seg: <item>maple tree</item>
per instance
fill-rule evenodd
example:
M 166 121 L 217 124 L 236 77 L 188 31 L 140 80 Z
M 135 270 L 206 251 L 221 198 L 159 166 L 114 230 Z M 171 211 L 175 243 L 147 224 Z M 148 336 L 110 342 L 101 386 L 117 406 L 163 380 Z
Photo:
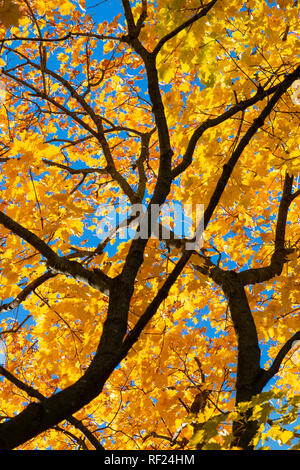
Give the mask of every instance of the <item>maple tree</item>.
M 2 0 L 0 11 L 1 45 L 1 195 L 0 208 L 1 284 L 0 449 L 268 449 L 272 440 L 299 450 L 299 300 L 299 144 L 299 61 L 298 6 L 296 0 L 258 1 L 144 0 L 119 2 L 120 13 L 105 22 L 87 11 L 82 1 Z M 113 208 L 122 199 L 133 208 L 143 204 L 150 227 L 152 208 L 169 204 L 203 204 L 203 245 L 188 250 L 186 238 L 177 237 L 172 219 L 162 216 L 159 236 L 119 238 L 120 226 L 116 226 L 112 236 L 101 237 L 102 218 L 109 222 L 109 212 L 99 215 L 99 207 Z M 123 223 L 138 233 L 138 214 L 132 212 Z M 168 237 L 162 237 L 163 228 L 169 227 Z

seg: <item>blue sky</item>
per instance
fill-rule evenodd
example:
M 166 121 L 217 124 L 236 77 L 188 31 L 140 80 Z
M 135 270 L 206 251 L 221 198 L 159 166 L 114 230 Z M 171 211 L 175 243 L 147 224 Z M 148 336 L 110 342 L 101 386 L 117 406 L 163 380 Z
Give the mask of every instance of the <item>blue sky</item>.
M 108 21 L 112 20 L 115 16 L 119 14 L 120 12 L 123 13 L 122 5 L 121 1 L 115 0 L 104 0 L 100 1 L 94 0 L 86 0 L 86 9 L 87 13 L 91 15 L 95 20 L 100 23 L 100 22 L 105 20 Z

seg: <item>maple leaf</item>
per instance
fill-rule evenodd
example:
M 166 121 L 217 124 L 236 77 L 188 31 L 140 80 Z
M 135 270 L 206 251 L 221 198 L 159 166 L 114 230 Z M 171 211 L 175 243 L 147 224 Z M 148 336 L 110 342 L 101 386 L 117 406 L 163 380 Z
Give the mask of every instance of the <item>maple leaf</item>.
M 2 0 L 0 6 L 0 22 L 4 24 L 7 27 L 14 26 L 18 26 L 19 20 L 22 16 L 22 14 L 17 3 L 16 3 L 12 0 Z

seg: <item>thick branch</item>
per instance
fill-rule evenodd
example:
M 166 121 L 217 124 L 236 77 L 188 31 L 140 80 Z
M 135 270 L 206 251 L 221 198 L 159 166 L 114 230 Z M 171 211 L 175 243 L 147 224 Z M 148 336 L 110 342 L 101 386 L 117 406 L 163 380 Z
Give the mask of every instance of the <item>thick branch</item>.
M 0 210 L 0 223 L 6 228 L 21 238 L 26 241 L 32 246 L 44 257 L 50 262 L 56 260 L 57 256 L 55 252 L 45 242 L 32 232 L 21 225 L 12 219 L 7 215 Z
M 284 184 L 283 190 L 279 206 L 276 226 L 274 251 L 269 265 L 265 267 L 248 269 L 239 273 L 238 274 L 240 281 L 244 286 L 264 282 L 269 280 L 276 276 L 280 276 L 284 265 L 287 260 L 287 255 L 293 252 L 293 249 L 289 249 L 285 248 L 285 235 L 288 210 L 291 203 L 299 193 L 299 190 L 292 194 L 293 177 L 286 174 Z
M 116 168 L 114 160 L 108 143 L 105 137 L 105 133 L 102 122 L 101 117 L 98 122 L 98 133 L 97 137 L 102 149 L 107 165 L 107 171 L 113 179 L 117 182 L 124 193 L 129 199 L 132 204 L 138 203 L 139 201 L 136 193 L 128 182 L 121 174 Z
M 155 62 L 155 57 L 150 54 L 141 44 L 136 34 L 136 27 L 130 5 L 130 1 L 122 0 L 124 10 L 128 29 L 127 42 L 143 60 L 145 66 L 147 78 L 147 87 L 150 98 L 158 136 L 160 156 L 157 182 L 150 202 L 147 209 L 148 226 L 151 227 L 151 206 L 156 205 L 161 206 L 165 202 L 170 190 L 172 181 L 171 174 L 171 167 L 173 152 L 171 148 L 169 130 L 162 99 L 159 84 L 157 68 Z M 122 272 L 122 278 L 132 287 L 139 268 L 143 261 L 143 255 L 147 242 L 147 236 L 143 239 L 139 238 L 134 240 L 131 245 Z
M 157 311 L 161 304 L 167 297 L 171 288 L 178 278 L 191 255 L 192 252 L 185 252 L 165 281 L 164 283 L 139 319 L 134 327 L 128 334 L 125 339 L 123 343 L 122 350 L 122 358 L 126 357 L 127 353 L 138 339 L 141 333 L 150 320 L 151 320 Z
M 152 110 L 155 120 L 156 127 L 158 134 L 160 153 L 160 162 L 159 175 L 170 178 L 171 164 L 171 160 L 173 153 L 171 149 L 169 131 L 159 85 L 156 63 L 156 56 L 148 52 L 141 43 L 138 38 L 139 32 L 135 23 L 129 1 L 127 0 L 122 0 L 123 7 L 126 19 L 128 30 L 128 34 L 126 37 L 126 41 L 142 59 L 145 66 L 147 78 L 147 86 L 150 99 L 152 106 Z M 143 6 L 143 11 L 145 11 L 145 6 Z M 145 12 L 141 14 L 145 17 Z
M 133 289 L 128 290 L 126 286 L 119 277 L 112 280 L 107 318 L 104 324 L 98 348 L 89 367 L 81 378 L 65 389 L 38 403 L 31 403 L 20 413 L 0 425 L 0 450 L 7 450 L 13 449 L 44 431 L 64 420 L 89 403 L 100 394 L 105 383 L 110 375 L 121 360 L 121 345 L 127 326 L 127 315 L 129 308 L 129 303 Z
M 15 35 L 11 37 L 0 39 L 0 43 L 3 44 L 6 42 L 18 41 L 27 42 L 49 43 L 56 42 L 63 42 L 71 38 L 80 38 L 85 37 L 102 40 L 114 40 L 120 42 L 124 41 L 123 37 L 118 37 L 110 35 L 101 35 L 96 33 L 88 32 L 69 32 L 65 35 L 57 38 L 33 37 L 24 37 Z
M 65 258 L 58 256 L 45 242 L 32 232 L 21 225 L 12 219 L 0 210 L 0 223 L 9 230 L 27 242 L 37 250 L 42 256 L 46 258 L 48 266 L 53 274 L 62 273 L 70 276 L 98 290 L 108 296 L 111 283 L 111 279 L 99 270 L 97 272 L 88 270 L 76 261 L 71 261 Z
M 300 75 L 300 66 L 290 74 L 289 73 L 281 83 L 266 90 L 262 89 L 258 89 L 256 94 L 252 97 L 235 104 L 222 114 L 214 118 L 210 118 L 203 122 L 200 126 L 196 128 L 191 137 L 186 151 L 181 162 L 172 170 L 172 174 L 173 178 L 179 176 L 192 162 L 194 151 L 199 140 L 205 131 L 210 128 L 214 127 L 224 122 L 239 112 L 246 110 L 248 107 L 252 106 L 265 98 L 276 93 L 278 94 L 274 100 L 273 107 L 283 94 Z M 268 112 L 270 112 L 270 108 Z
M 278 372 L 284 359 L 288 353 L 292 348 L 295 342 L 300 341 L 300 331 L 298 331 L 284 344 L 278 353 L 269 369 L 265 371 L 261 378 L 257 381 L 256 385 L 257 389 L 257 393 L 261 392 L 262 390 L 267 384 Z
M 77 174 L 85 175 L 92 174 L 90 173 L 108 174 L 108 173 L 107 169 L 95 168 L 81 168 L 75 169 L 69 166 L 56 162 L 51 161 L 47 159 L 43 158 L 42 160 L 46 165 L 50 166 L 54 166 L 58 168 L 62 169 L 68 172 L 72 175 L 79 175 Z
M 35 289 L 41 285 L 46 281 L 51 278 L 56 276 L 57 275 L 50 271 L 48 271 L 30 283 L 17 295 L 15 299 L 8 303 L 4 304 L 0 306 L 0 313 L 12 310 L 20 305 Z
M 276 91 L 257 119 L 255 119 L 253 123 L 238 144 L 227 164 L 224 165 L 222 174 L 217 184 L 214 192 L 204 214 L 204 229 L 206 228 L 223 193 L 232 172 L 242 152 L 259 128 L 263 126 L 265 120 L 281 97 L 293 82 L 300 72 L 300 66 L 298 69 L 288 76 L 280 85 L 276 87 Z M 167 279 L 133 329 L 128 335 L 124 343 L 124 350 L 128 351 L 137 339 L 145 326 L 155 314 L 161 303 L 167 296 L 170 289 L 180 274 L 192 255 L 192 251 L 184 253 Z M 253 340 L 251 348 L 254 352 L 253 356 L 255 359 L 252 369 L 258 371 L 260 354 L 258 346 L 256 330 L 243 287 L 240 280 L 236 279 L 235 285 L 239 284 L 237 289 L 238 293 L 237 297 L 241 302 L 241 306 L 244 305 L 251 328 Z
M 217 0 L 213 0 L 207 4 L 202 10 L 180 25 L 172 31 L 159 40 L 152 53 L 153 55 L 157 56 L 157 55 L 165 43 L 177 35 L 182 31 L 188 27 L 190 26 L 201 18 L 207 15 L 207 14 L 213 7 L 216 4 Z
M 39 401 L 43 401 L 47 398 L 45 396 L 31 386 L 25 383 L 16 377 L 10 372 L 2 366 L 0 364 L 0 374 L 2 375 L 21 390 L 25 391 L 29 396 L 38 399 Z M 92 444 L 96 450 L 104 450 L 104 448 L 89 429 L 79 420 L 73 416 L 69 416 L 66 420 L 71 424 L 82 432 Z
M 136 35 L 136 25 L 133 16 L 130 4 L 131 3 L 127 0 L 122 0 L 123 7 L 127 24 L 129 35 L 132 37 Z
M 219 202 L 230 177 L 235 166 L 244 149 L 249 143 L 252 137 L 256 134 L 257 130 L 263 126 L 266 119 L 272 111 L 274 107 L 293 82 L 295 80 L 295 76 L 300 76 L 300 65 L 297 70 L 283 81 L 277 89 L 273 96 L 270 99 L 268 103 L 260 114 L 254 121 L 242 138 L 228 161 L 223 167 L 223 172 L 216 186 L 215 190 L 205 211 L 204 220 L 204 226 L 205 228 Z

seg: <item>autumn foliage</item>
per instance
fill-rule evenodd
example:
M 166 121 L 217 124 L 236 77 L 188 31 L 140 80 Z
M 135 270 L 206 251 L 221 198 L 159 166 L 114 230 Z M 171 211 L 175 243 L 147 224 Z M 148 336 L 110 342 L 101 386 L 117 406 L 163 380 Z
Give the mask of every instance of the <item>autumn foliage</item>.
M 299 258 L 300 86 L 298 4 L 295 0 L 262 1 L 258 0 L 154 0 L 103 2 L 101 13 L 84 0 L 0 0 L 1 83 L 0 175 L 0 283 L 1 287 L 0 324 L 0 449 L 132 449 L 271 449 L 274 445 L 299 450 L 299 347 L 300 275 Z M 122 238 L 117 225 L 109 237 L 100 232 L 121 200 L 131 207 L 143 204 L 149 218 L 152 206 L 203 205 L 203 241 L 196 249 L 186 249 L 186 240 L 176 236 L 173 217 L 161 216 L 160 225 L 169 229 L 169 237 L 138 237 L 137 214 L 131 213 L 123 225 L 137 235 Z

